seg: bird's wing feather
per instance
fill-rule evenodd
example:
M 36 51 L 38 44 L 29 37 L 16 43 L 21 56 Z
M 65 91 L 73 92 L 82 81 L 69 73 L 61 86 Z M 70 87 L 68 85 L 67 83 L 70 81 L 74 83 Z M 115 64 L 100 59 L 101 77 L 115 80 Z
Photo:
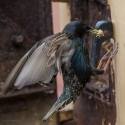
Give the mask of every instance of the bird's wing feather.
M 51 79 L 54 74 L 55 70 L 54 72 L 54 66 L 52 65 L 48 67 L 46 65 L 47 62 L 49 57 L 47 56 L 46 52 L 43 51 L 43 48 L 45 44 L 44 42 L 41 46 L 36 49 L 32 55 L 27 61 L 25 64 L 25 65 L 22 70 L 15 82 L 14 85 L 18 87 L 18 89 L 21 89 L 23 86 L 37 83 L 37 82 L 41 81 L 45 83 L 48 83 Z
M 67 52 L 71 46 L 72 42 L 63 34 L 59 33 L 46 38 L 43 40 L 35 44 L 22 58 L 17 64 L 9 75 L 4 84 L 2 88 L 3 93 L 5 93 L 9 88 L 9 87 L 13 85 L 20 89 L 25 86 L 29 85 L 34 84 L 40 81 L 44 83 L 49 83 L 53 76 L 53 75 L 57 74 L 57 60 L 60 60 L 59 62 L 59 66 L 60 68 L 62 64 L 61 63 L 61 56 L 69 56 L 64 54 L 66 50 Z M 58 54 L 59 52 L 59 56 Z
M 42 121 L 44 122 L 52 115 L 57 112 L 60 108 L 61 106 L 62 108 L 62 105 L 69 99 L 62 101 L 64 102 L 58 103 L 56 106 L 56 104 L 52 106 L 52 107 L 43 119 Z
M 9 75 L 8 76 L 3 86 L 2 87 L 1 92 L 4 93 L 7 91 L 8 91 L 8 89 L 12 86 L 20 72 L 28 59 L 32 54 L 36 48 L 36 44 L 37 45 L 36 43 L 31 49 L 31 50 L 28 51 L 21 59 L 13 69 Z

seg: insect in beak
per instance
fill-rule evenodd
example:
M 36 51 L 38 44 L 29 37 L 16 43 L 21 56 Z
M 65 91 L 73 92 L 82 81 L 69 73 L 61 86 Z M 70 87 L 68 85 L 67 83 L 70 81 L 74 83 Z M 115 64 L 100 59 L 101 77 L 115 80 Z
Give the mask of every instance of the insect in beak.
M 99 30 L 95 29 L 92 29 L 88 31 L 91 32 L 91 33 L 96 35 L 96 37 L 100 37 L 99 38 L 103 36 L 104 36 L 104 32 L 100 29 Z

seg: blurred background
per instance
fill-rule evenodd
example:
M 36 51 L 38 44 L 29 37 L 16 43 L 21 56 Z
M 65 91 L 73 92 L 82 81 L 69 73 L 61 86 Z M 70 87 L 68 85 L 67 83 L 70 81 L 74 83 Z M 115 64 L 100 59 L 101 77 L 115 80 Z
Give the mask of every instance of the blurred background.
M 7 76 L 15 65 L 24 54 L 38 41 L 52 34 L 56 33 L 61 32 L 65 25 L 71 21 L 75 20 L 79 20 L 94 27 L 96 23 L 100 20 L 111 20 L 110 5 L 109 0 L 47 0 L 0 0 L 0 86 L 2 86 Z M 47 122 L 43 123 L 42 119 L 62 92 L 63 84 L 62 78 L 59 73 L 57 77 L 55 83 L 49 87 L 45 88 L 37 84 L 32 86 L 26 87 L 19 91 L 12 91 L 8 93 L 4 96 L 0 96 L 0 125 L 115 125 L 116 121 L 116 114 L 115 95 L 111 90 L 110 92 L 112 99 L 113 104 L 112 108 L 104 104 L 97 99 L 94 98 L 90 99 L 88 95 L 84 93 L 79 97 L 74 106 L 71 104 L 66 107 L 58 113 L 53 115 Z M 86 39 L 88 42 L 91 57 L 92 36 L 87 35 Z M 111 83 L 111 88 L 115 89 L 114 83 Z

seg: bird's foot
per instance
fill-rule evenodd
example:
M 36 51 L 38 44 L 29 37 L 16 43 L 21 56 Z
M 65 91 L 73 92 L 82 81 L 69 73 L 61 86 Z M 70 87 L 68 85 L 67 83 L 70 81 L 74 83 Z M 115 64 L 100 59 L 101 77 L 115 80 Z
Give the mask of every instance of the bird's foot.
M 116 47 L 114 51 L 113 50 L 113 45 L 110 43 L 105 43 L 103 46 L 103 47 L 107 52 L 101 59 L 98 65 L 97 69 L 101 69 L 101 67 L 104 61 L 108 59 L 108 62 L 107 60 L 106 64 L 104 68 L 104 71 L 106 71 L 113 57 L 117 54 L 118 50 L 118 44 Z M 112 53 L 112 51 L 113 51 L 113 52 Z
M 109 65 L 111 62 L 113 57 L 117 54 L 118 50 L 118 44 L 116 47 L 109 57 L 107 62 L 106 63 L 106 64 L 103 70 L 106 71 L 108 69 Z
M 112 58 L 117 54 L 118 50 L 118 43 L 115 49 L 112 53 L 110 57 L 111 58 Z
M 106 50 L 107 53 L 101 58 L 97 67 L 97 69 L 101 69 L 102 66 L 105 60 L 107 60 L 110 56 L 111 53 L 113 49 L 113 47 L 112 43 L 109 43 L 105 42 L 102 46 L 102 48 Z

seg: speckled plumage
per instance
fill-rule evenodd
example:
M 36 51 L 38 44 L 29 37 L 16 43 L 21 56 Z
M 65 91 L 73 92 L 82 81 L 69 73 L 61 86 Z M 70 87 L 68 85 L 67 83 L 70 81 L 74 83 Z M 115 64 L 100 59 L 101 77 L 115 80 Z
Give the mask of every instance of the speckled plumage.
M 91 68 L 89 62 L 89 56 L 88 49 L 86 43 L 86 41 L 82 38 L 78 38 L 80 37 L 73 39 L 73 46 L 75 46 L 75 51 L 72 57 L 71 62 L 71 66 L 79 81 L 79 82 L 84 84 L 85 83 L 90 79 L 91 73 Z
M 90 66 L 89 61 L 89 54 L 86 42 L 82 36 L 81 34 L 81 37 L 75 36 L 75 37 L 70 34 L 68 34 L 69 38 L 70 39 L 72 40 L 72 44 L 71 48 L 74 47 L 75 49 L 74 53 L 73 54 L 70 62 L 66 62 L 69 63 L 68 68 L 66 64 L 63 64 L 61 69 L 62 69 L 63 78 L 64 84 L 63 92 L 59 98 L 52 107 L 43 119 L 43 121 L 46 121 L 50 115 L 51 115 L 64 107 L 68 104 L 73 101 L 74 102 L 83 90 L 85 86 L 85 85 L 90 79 L 91 75 L 101 74 L 104 72 L 95 69 Z
M 75 51 L 72 57 L 71 62 L 70 61 L 68 67 L 66 67 L 64 63 L 64 65 L 62 65 L 62 72 L 64 84 L 64 87 L 63 92 L 59 98 L 55 103 L 53 106 L 43 119 L 43 121 L 47 121 L 45 120 L 51 115 L 57 111 L 61 109 L 71 102 L 76 100 L 77 98 L 80 94 L 84 87 L 86 82 L 90 79 L 91 73 L 91 68 L 89 64 L 88 50 L 86 46 L 85 40 L 82 38 L 75 38 L 73 42 L 72 47 L 75 47 Z

